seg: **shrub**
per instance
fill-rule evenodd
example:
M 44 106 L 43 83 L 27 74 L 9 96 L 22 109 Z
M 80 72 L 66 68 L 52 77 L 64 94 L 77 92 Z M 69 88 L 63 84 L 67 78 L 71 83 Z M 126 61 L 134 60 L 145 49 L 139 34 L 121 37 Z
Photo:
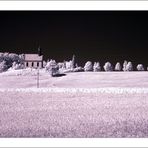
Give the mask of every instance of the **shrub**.
M 86 62 L 84 67 L 84 71 L 92 71 L 93 70 L 93 66 L 91 61 L 87 61 L 89 62 Z
M 137 70 L 140 71 L 144 71 L 144 66 L 142 64 L 138 64 L 137 66 Z
M 118 61 L 115 66 L 115 71 L 121 71 L 122 67 L 121 69 L 121 65 Z
M 101 71 L 101 67 L 99 62 L 95 62 L 93 67 L 93 71 L 96 72 Z
M 113 68 L 110 62 L 106 62 L 104 66 L 104 70 L 107 71 L 113 71 Z

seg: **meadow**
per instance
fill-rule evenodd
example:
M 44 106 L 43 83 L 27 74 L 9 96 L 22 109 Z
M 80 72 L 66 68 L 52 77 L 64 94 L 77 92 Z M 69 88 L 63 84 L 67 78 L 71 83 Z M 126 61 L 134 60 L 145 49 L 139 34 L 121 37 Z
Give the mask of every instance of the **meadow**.
M 61 77 L 53 78 L 41 71 L 40 76 L 40 88 L 36 88 L 36 75 L 17 75 L 5 73 L 0 75 L 0 137 L 37 137 L 68 138 L 66 137 L 75 138 L 94 138 L 107 137 L 111 138 L 116 137 L 148 137 L 148 81 L 147 72 L 98 72 L 94 73 L 90 72 L 76 73 L 69 73 L 65 76 Z

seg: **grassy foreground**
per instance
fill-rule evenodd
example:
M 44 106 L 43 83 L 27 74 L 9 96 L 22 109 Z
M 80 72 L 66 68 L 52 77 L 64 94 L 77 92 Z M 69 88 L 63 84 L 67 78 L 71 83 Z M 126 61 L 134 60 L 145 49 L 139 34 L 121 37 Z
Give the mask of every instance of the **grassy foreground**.
M 118 137 L 148 137 L 148 101 L 147 94 L 106 94 L 97 94 L 91 93 L 87 94 L 83 93 L 44 93 L 28 92 L 27 93 L 21 92 L 9 92 L 1 92 L 0 99 L 0 137 L 65 137 Z

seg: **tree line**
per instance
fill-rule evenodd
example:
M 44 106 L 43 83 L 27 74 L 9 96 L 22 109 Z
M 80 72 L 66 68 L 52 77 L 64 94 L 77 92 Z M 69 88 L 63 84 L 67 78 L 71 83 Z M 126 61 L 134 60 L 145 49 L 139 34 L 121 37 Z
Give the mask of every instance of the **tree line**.
M 92 71 L 96 72 L 103 71 L 134 71 L 133 65 L 131 61 L 126 61 L 126 59 L 123 63 L 117 62 L 116 65 L 113 66 L 110 62 L 106 62 L 102 67 L 99 62 L 95 62 L 87 61 L 84 66 L 84 67 L 78 65 L 75 61 L 75 56 L 73 55 L 72 59 L 69 61 L 58 62 L 58 63 L 54 60 L 48 60 L 43 62 L 43 68 L 45 68 L 45 70 L 50 72 L 54 74 L 55 73 L 62 72 L 66 73 L 67 72 L 73 72 Z M 0 53 L 0 72 L 3 72 L 8 70 L 9 69 L 13 69 L 15 70 L 20 69 L 24 69 L 24 58 L 23 54 L 17 55 L 19 54 L 11 53 Z M 148 70 L 148 68 L 146 68 L 142 65 L 144 64 L 139 64 L 136 66 L 136 70 L 139 71 L 143 71 Z

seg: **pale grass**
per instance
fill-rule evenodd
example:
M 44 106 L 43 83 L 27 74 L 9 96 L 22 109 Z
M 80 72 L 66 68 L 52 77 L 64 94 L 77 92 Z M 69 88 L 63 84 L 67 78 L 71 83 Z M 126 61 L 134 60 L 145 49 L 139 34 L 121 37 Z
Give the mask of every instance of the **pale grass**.
M 147 94 L 109 94 L 96 94 L 90 93 L 89 95 L 84 93 L 44 93 L 44 95 L 39 92 L 31 92 L 27 93 L 19 92 L 1 92 L 0 101 L 0 137 L 148 137 L 148 105 Z

